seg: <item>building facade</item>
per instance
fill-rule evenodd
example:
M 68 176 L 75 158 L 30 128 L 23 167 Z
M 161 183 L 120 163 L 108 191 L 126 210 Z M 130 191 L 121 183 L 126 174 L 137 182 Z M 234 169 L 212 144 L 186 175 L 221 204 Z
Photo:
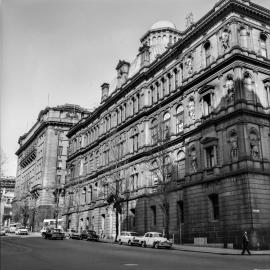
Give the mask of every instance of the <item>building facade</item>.
M 54 218 L 57 216 L 61 217 L 61 212 L 63 200 L 63 186 L 65 182 L 66 172 L 66 164 L 68 141 L 66 134 L 73 125 L 89 114 L 87 110 L 75 105 L 66 104 L 61 106 L 53 107 L 47 107 L 39 113 L 37 121 L 29 131 L 19 138 L 19 148 L 16 153 L 18 160 L 15 193 L 15 197 L 13 201 L 13 213 L 15 221 L 19 221 L 25 225 L 29 226 L 33 230 L 39 230 L 42 226 L 42 221 L 46 218 Z
M 0 180 L 0 225 L 3 226 L 9 226 L 12 220 L 12 202 L 14 197 L 15 181 L 15 177 L 1 177 Z
M 101 85 L 102 96 L 100 106 L 88 117 L 71 128 L 67 135 L 69 139 L 65 201 L 63 215 L 67 227 L 76 229 L 91 228 L 107 237 L 115 237 L 118 216 L 120 230 L 133 230 L 143 233 L 147 231 L 164 231 L 168 219 L 170 237 L 176 242 L 240 247 L 242 234 L 245 229 L 250 233 L 252 248 L 269 248 L 270 236 L 270 136 L 270 11 L 248 0 L 221 0 L 203 17 L 196 23 L 191 21 L 189 27 L 184 31 L 179 31 L 172 23 L 165 21 L 158 22 L 142 37 L 138 55 L 131 63 L 121 60 L 116 67 L 117 77 L 115 86 L 105 83 Z M 166 153 L 162 159 L 172 164 L 173 168 L 168 178 L 171 182 L 167 198 L 168 204 L 166 216 L 160 199 L 162 191 L 158 186 L 158 178 L 155 172 L 158 166 L 158 158 L 165 149 Z M 109 203 L 108 196 L 117 193 L 121 199 L 121 211 L 117 211 L 113 204 Z M 161 133 L 166 138 L 160 146 L 158 138 Z

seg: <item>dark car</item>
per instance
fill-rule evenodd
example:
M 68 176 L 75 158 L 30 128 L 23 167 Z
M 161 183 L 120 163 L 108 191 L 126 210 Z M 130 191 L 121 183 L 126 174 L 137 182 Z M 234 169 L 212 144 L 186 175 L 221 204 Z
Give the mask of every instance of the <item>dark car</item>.
M 95 231 L 91 230 L 88 230 L 87 233 L 88 237 L 87 235 L 87 240 L 90 241 L 98 241 L 99 240 L 99 236 L 97 235 Z
M 49 240 L 55 239 L 59 239 L 63 240 L 65 238 L 65 234 L 60 230 L 62 229 L 54 228 L 52 229 L 48 229 L 44 232 L 42 233 L 42 237 L 46 239 L 51 239 Z

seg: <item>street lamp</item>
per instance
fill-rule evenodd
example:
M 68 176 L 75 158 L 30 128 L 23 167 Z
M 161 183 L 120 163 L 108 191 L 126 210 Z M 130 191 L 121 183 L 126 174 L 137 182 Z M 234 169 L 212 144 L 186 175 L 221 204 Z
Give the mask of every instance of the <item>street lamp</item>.
M 58 186 L 57 186 L 53 192 L 53 193 L 55 197 L 56 208 L 55 212 L 56 220 L 55 226 L 57 229 L 58 223 L 58 217 L 59 205 L 59 201 L 60 195 L 63 195 L 65 188 L 64 190 L 64 185 L 60 185 Z

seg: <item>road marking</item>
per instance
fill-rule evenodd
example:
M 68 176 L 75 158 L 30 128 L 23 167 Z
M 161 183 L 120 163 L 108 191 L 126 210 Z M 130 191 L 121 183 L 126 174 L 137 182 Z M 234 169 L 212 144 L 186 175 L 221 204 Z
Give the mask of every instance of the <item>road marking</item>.
M 138 266 L 138 264 L 123 264 L 126 266 Z

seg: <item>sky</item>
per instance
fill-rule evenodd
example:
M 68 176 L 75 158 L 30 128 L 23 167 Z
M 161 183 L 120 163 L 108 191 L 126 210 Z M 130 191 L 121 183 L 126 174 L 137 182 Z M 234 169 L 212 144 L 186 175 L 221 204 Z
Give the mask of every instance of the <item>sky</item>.
M 198 20 L 214 6 L 217 0 L 4 0 L 0 1 L 1 6 L 0 45 L 0 133 L 1 148 L 6 158 L 4 169 L 5 176 L 16 176 L 17 160 L 15 153 L 18 148 L 18 139 L 32 127 L 37 120 L 39 112 L 47 106 L 55 106 L 65 104 L 76 104 L 89 109 L 96 107 L 100 104 L 101 94 L 100 85 L 104 82 L 111 82 L 117 74 L 115 68 L 119 59 L 131 62 L 137 54 L 140 46 L 140 39 L 156 21 L 165 20 L 173 22 L 179 30 L 185 30 L 185 18 L 191 11 L 194 16 L 194 22 Z M 270 0 L 254 0 L 254 2 L 270 9 Z

